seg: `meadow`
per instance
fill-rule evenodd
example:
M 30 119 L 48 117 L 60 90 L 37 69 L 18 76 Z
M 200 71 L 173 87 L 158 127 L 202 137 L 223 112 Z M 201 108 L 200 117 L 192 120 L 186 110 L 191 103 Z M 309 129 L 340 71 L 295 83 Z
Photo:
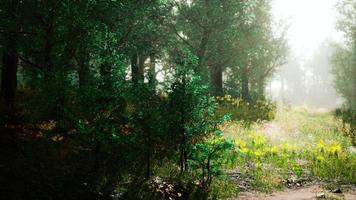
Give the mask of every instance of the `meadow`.
M 251 190 L 255 190 L 268 193 L 288 187 L 302 187 L 308 184 L 321 184 L 325 187 L 331 189 L 341 188 L 346 189 L 351 185 L 356 185 L 356 153 L 350 139 L 344 135 L 344 127 L 341 121 L 337 119 L 329 112 L 312 111 L 306 107 L 290 108 L 284 107 L 278 109 L 275 120 L 268 122 L 258 122 L 247 127 L 240 122 L 230 122 L 224 129 L 225 137 L 234 142 L 234 150 L 224 156 L 227 172 L 230 176 L 235 177 L 238 187 L 238 191 Z M 230 190 L 231 194 L 236 194 L 237 191 Z

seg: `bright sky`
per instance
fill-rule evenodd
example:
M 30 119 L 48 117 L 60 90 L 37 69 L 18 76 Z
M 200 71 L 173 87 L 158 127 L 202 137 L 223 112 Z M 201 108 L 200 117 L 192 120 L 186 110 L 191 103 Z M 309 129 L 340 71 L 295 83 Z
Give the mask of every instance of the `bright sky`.
M 336 0 L 273 0 L 273 14 L 276 22 L 277 21 L 283 20 L 289 27 L 287 35 L 291 51 L 305 59 L 311 56 L 313 52 L 321 43 L 327 39 L 330 39 L 338 41 L 343 37 L 336 30 L 335 25 L 337 17 L 337 12 L 335 8 Z

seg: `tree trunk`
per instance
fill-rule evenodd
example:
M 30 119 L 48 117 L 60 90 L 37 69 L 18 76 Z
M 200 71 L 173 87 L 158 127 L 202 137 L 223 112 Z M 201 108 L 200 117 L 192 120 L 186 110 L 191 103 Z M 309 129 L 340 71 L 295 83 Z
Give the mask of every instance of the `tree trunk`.
M 110 80 L 110 76 L 112 67 L 106 60 L 105 62 L 101 64 L 100 68 L 100 72 L 101 80 L 102 78 L 104 85 L 103 83 L 103 88 L 101 88 L 107 91 L 110 91 L 112 88 L 112 81 Z
M 131 62 L 132 80 L 134 84 L 145 81 L 144 80 L 144 67 L 145 57 L 136 53 L 131 57 Z
M 138 65 L 138 73 L 139 81 L 142 81 L 143 83 L 144 79 L 144 66 L 145 68 L 144 64 L 146 59 L 146 57 L 141 55 L 139 56 Z
M 221 65 L 217 65 L 211 68 L 211 75 L 213 83 L 213 93 L 215 96 L 219 96 L 223 95 L 223 69 Z
M 155 56 L 153 53 L 150 57 L 150 61 L 149 78 L 149 84 L 152 88 L 156 88 L 157 83 L 156 76 L 157 75 L 156 72 L 156 63 Z
M 198 58 L 198 66 L 196 70 L 197 73 L 202 76 L 203 80 L 207 81 L 207 75 L 204 70 L 205 59 L 206 55 L 207 47 L 208 47 L 209 35 L 210 34 L 209 30 L 205 29 L 203 32 L 199 47 L 197 54 Z
M 242 76 L 242 85 L 241 83 L 242 89 L 242 99 L 246 101 L 249 101 L 250 100 L 249 87 L 249 77 L 247 68 L 246 67 L 243 71 Z
M 281 101 L 283 102 L 285 97 L 283 96 L 285 96 L 284 92 L 286 91 L 284 91 L 285 85 L 285 81 L 283 77 L 282 76 L 281 81 L 280 96 Z
M 258 97 L 263 98 L 265 93 L 265 84 L 264 84 L 262 79 L 258 81 L 257 85 L 257 89 Z
M 5 111 L 10 112 L 13 110 L 15 102 L 15 98 L 17 85 L 17 78 L 18 60 L 19 56 L 16 47 L 16 40 L 15 36 L 11 34 L 8 39 L 7 43 L 3 51 L 2 63 L 1 84 L 1 96 L 3 97 L 4 101 L 4 107 Z
M 151 135 L 149 130 L 147 133 L 147 141 L 146 158 L 146 179 L 149 180 L 151 176 Z
M 184 170 L 184 154 L 183 151 L 184 153 L 184 148 L 182 145 L 180 148 L 180 173 L 183 174 Z

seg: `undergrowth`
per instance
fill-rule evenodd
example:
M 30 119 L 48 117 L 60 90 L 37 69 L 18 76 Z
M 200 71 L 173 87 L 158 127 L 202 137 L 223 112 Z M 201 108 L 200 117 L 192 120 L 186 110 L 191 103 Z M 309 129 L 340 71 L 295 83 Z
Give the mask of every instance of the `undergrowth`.
M 230 169 L 239 169 L 243 176 L 252 178 L 252 185 L 253 189 L 264 192 L 270 192 L 280 189 L 284 187 L 287 179 L 291 177 L 306 177 L 310 179 L 322 181 L 328 184 L 335 184 L 339 185 L 356 184 L 356 155 L 351 146 L 351 140 L 342 133 L 342 122 L 334 118 L 331 113 L 326 113 L 314 112 L 305 108 L 298 108 L 294 109 L 279 109 L 275 120 L 266 124 L 256 123 L 248 128 L 240 123 L 236 122 L 231 124 L 225 131 L 225 136 L 234 140 L 235 148 L 234 152 L 228 156 L 227 165 Z

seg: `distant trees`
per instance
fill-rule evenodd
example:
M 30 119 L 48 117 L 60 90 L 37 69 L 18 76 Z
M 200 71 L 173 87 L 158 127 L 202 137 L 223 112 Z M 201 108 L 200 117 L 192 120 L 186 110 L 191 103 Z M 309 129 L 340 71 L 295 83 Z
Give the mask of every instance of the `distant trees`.
M 301 105 L 305 103 L 306 103 L 307 91 L 308 93 L 307 86 L 307 80 L 306 82 L 307 77 L 305 75 L 305 71 L 303 71 L 302 65 L 299 58 L 297 57 L 292 57 L 292 55 L 289 55 L 289 59 L 288 57 L 289 62 L 285 63 L 281 68 L 279 72 L 279 78 L 281 83 L 281 87 L 279 93 L 279 95 L 282 101 L 283 101 L 287 100 L 289 104 L 290 103 L 294 105 Z
M 346 37 L 346 41 L 344 45 L 335 45 L 334 49 L 334 53 L 332 56 L 333 71 L 334 77 L 334 85 L 338 93 L 344 97 L 346 106 L 350 109 L 354 111 L 356 110 L 356 23 L 355 19 L 356 15 L 356 0 L 343 0 L 338 3 L 338 9 L 341 16 L 338 22 L 338 26 L 339 30 L 343 32 Z
M 356 0 L 340 0 L 337 6 L 340 16 L 338 23 L 339 30 L 343 32 L 346 37 L 345 44 L 335 44 L 333 54 L 331 58 L 332 64 L 332 70 L 334 77 L 334 86 L 336 90 L 344 99 L 344 104 L 343 108 L 336 110 L 336 115 L 342 118 L 343 122 L 350 125 L 350 129 L 348 133 L 351 137 L 353 139 L 353 143 L 356 144 L 356 19 Z
M 272 22 L 270 10 L 271 3 L 269 0 L 259 1 L 221 1 L 197 0 L 195 1 L 182 1 L 177 5 L 178 11 L 177 27 L 176 31 L 185 46 L 197 55 L 199 59 L 199 72 L 204 75 L 206 81 L 209 76 L 213 94 L 218 95 L 225 93 L 229 93 L 246 99 L 250 99 L 250 90 L 253 90 L 254 98 L 259 91 L 263 97 L 265 85 L 269 77 L 274 73 L 276 68 L 283 61 L 286 45 L 283 36 L 279 37 L 274 36 L 272 29 Z
M 306 103 L 312 106 L 316 106 L 328 108 L 333 108 L 337 105 L 338 97 L 337 93 L 333 87 L 333 80 L 332 67 L 330 63 L 330 59 L 332 52 L 332 46 L 330 42 L 326 41 L 320 45 L 316 50 L 313 56 L 305 63 L 304 62 L 306 73 L 310 73 L 309 77 L 306 78 L 308 82 L 307 87 Z

